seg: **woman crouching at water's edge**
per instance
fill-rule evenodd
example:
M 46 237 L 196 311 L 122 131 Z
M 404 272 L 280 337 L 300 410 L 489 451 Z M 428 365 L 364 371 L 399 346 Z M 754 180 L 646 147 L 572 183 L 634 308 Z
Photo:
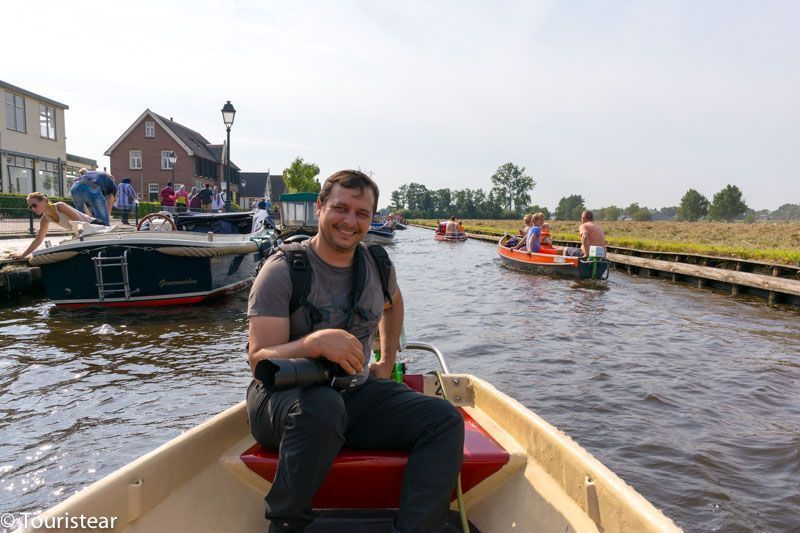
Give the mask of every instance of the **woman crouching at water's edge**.
M 9 255 L 15 259 L 21 259 L 25 257 L 40 246 L 46 235 L 50 224 L 52 222 L 65 229 L 72 231 L 71 221 L 83 222 L 93 224 L 104 225 L 102 222 L 77 210 L 64 202 L 51 203 L 46 194 L 39 192 L 33 192 L 28 195 L 27 200 L 28 208 L 35 214 L 41 216 L 39 230 L 37 235 L 33 241 L 23 253 L 13 253 Z

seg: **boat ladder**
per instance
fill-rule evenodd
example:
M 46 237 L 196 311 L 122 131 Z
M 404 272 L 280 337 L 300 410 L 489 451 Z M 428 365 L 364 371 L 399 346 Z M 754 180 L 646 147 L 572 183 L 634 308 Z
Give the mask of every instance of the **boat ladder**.
M 104 302 L 106 298 L 111 297 L 120 293 L 124 294 L 125 301 L 129 301 L 131 293 L 129 283 L 128 260 L 128 249 L 120 256 L 104 256 L 102 251 L 98 252 L 97 256 L 91 258 L 94 264 L 97 283 L 96 284 L 98 294 L 99 302 Z M 105 281 L 104 276 L 104 269 L 118 268 L 120 272 L 122 281 L 118 282 L 113 282 Z

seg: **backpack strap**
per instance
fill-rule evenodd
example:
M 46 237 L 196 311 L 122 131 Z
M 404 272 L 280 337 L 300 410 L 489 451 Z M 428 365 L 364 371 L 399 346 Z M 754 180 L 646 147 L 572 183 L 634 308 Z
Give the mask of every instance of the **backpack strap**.
M 389 292 L 389 281 L 392 265 L 392 263 L 386 251 L 381 245 L 376 244 L 368 245 L 368 249 L 375 260 L 378 267 L 384 298 L 392 306 L 392 296 Z
M 313 326 L 322 321 L 322 315 L 318 308 L 309 302 L 307 298 L 310 291 L 312 279 L 312 271 L 305 248 L 299 243 L 282 244 L 278 247 L 283 253 L 289 265 L 290 271 L 290 279 L 292 287 L 292 293 L 289 306 L 289 316 L 302 306 L 306 308 L 309 314 L 312 325 Z

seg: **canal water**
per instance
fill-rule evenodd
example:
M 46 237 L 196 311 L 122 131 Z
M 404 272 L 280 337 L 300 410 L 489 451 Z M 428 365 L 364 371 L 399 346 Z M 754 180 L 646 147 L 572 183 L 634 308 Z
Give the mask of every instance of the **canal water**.
M 659 280 L 637 278 L 613 272 L 607 285 L 543 278 L 502 268 L 491 244 L 475 241 L 460 243 L 435 242 L 431 231 L 409 228 L 390 249 L 405 297 L 407 339 L 433 343 L 444 352 L 453 371 L 478 374 L 567 433 L 685 529 L 693 531 L 798 531 L 800 520 L 800 313 L 796 310 Z M 0 512 L 22 513 L 42 510 L 244 398 L 249 378 L 245 355 L 247 294 L 243 292 L 209 306 L 179 309 L 69 311 L 57 309 L 44 299 L 22 300 L 0 310 Z M 412 372 L 435 369 L 435 360 L 420 351 L 406 354 Z

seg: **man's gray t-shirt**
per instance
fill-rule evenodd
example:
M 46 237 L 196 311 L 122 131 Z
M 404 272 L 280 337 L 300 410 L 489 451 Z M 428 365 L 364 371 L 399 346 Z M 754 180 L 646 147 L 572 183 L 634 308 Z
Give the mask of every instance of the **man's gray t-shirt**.
M 342 268 L 329 265 L 321 260 L 309 246 L 309 240 L 303 242 L 312 271 L 312 281 L 307 300 L 318 308 L 322 315 L 322 320 L 313 327 L 304 306 L 300 306 L 290 317 L 289 310 L 292 291 L 289 264 L 282 253 L 275 254 L 266 261 L 259 273 L 250 292 L 248 306 L 248 317 L 257 316 L 289 317 L 290 321 L 290 340 L 296 340 L 316 330 L 332 328 L 346 330 L 352 309 L 353 267 Z M 364 354 L 364 373 L 358 384 L 366 380 L 371 352 L 372 340 L 383 312 L 384 298 L 378 267 L 373 257 L 364 245 L 360 245 L 367 264 L 365 285 L 359 304 L 366 312 L 368 320 L 357 318 L 349 332 L 361 341 Z M 397 286 L 395 269 L 392 265 L 388 286 L 389 294 L 394 294 Z

